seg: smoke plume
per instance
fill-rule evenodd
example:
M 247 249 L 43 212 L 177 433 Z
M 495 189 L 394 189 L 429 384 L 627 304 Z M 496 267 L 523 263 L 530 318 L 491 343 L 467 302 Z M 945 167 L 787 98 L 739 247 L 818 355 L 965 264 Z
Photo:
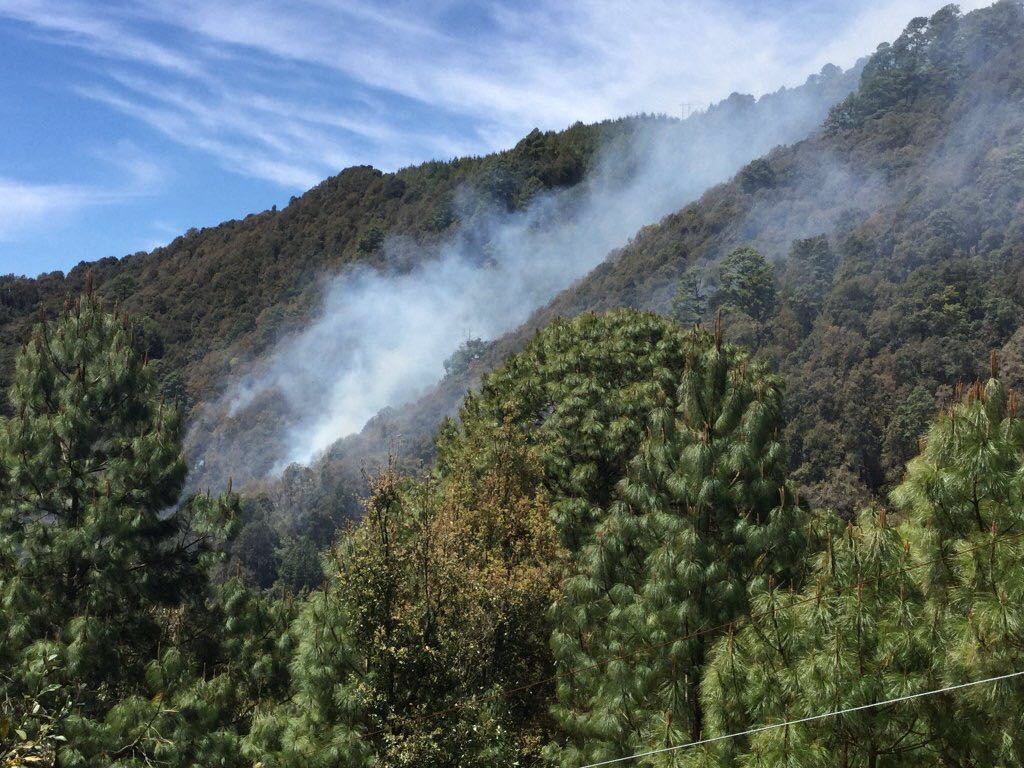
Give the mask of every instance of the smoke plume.
M 685 120 L 643 119 L 624 138 L 603 148 L 589 176 L 576 187 L 542 194 L 516 213 L 490 208 L 467 192 L 460 205 L 476 212 L 443 246 L 409 255 L 418 246 L 394 239 L 385 243 L 386 261 L 416 264 L 410 269 L 356 267 L 328 281 L 320 312 L 306 329 L 282 341 L 259 371 L 233 384 L 223 407 L 233 419 L 244 418 L 247 410 L 260 408 L 270 393 L 287 404 L 286 425 L 273 438 L 275 458 L 265 467 L 236 470 L 236 476 L 257 476 L 295 462 L 309 463 L 339 439 L 358 430 L 382 408 L 407 403 L 444 376 L 443 362 L 469 337 L 494 338 L 522 324 L 530 313 L 587 273 L 640 229 L 690 202 L 775 146 L 807 137 L 822 121 L 830 106 L 854 89 L 857 74 L 830 67 L 798 88 L 780 91 L 759 99 L 736 95 Z

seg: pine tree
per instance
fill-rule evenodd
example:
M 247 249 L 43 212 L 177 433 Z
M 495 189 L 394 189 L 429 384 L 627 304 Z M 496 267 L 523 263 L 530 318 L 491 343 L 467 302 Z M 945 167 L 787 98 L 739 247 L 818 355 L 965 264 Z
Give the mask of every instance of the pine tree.
M 616 310 L 603 315 L 585 314 L 569 320 L 557 320 L 538 334 L 522 352 L 511 356 L 502 367 L 485 378 L 479 393 L 468 395 L 461 410 L 459 424 L 449 423 L 442 428 L 438 442 L 438 462 L 442 470 L 450 458 L 502 432 L 507 418 L 524 433 L 529 444 L 535 448 L 542 470 L 541 483 L 552 499 L 552 517 L 565 545 L 574 552 L 587 541 L 598 517 L 612 499 L 616 485 L 643 438 L 648 413 L 665 398 L 671 399 L 685 361 L 684 330 L 661 316 L 628 310 Z
M 185 476 L 177 415 L 158 401 L 154 381 L 132 348 L 132 340 L 123 319 L 105 313 L 96 299 L 89 296 L 68 306 L 54 327 L 42 323 L 17 359 L 10 399 L 13 414 L 0 431 L 0 451 L 7 474 L 3 532 L 20 556 L 13 576 L 5 586 L 11 593 L 25 593 L 18 634 L 29 644 L 58 637 L 66 644 L 68 673 L 83 684 L 83 695 L 92 696 L 105 685 L 117 686 L 140 678 L 139 656 L 151 658 L 160 639 L 153 608 L 174 604 L 191 574 L 173 554 L 183 545 L 174 516 L 161 514 L 176 502 Z
M 837 264 L 837 259 L 829 244 L 827 237 L 821 236 L 797 240 L 793 242 L 788 256 L 784 278 L 785 295 L 797 316 L 805 333 L 809 331 L 812 323 L 820 312 L 825 298 L 831 288 Z
M 776 294 L 774 269 L 761 253 L 753 248 L 745 246 L 731 251 L 721 262 L 718 268 L 718 289 L 713 296 L 712 309 L 727 308 L 744 313 L 758 323 L 766 322 L 775 308 Z
M 391 468 L 376 479 L 362 520 L 327 561 L 330 575 L 324 589 L 311 593 L 292 631 L 295 643 L 290 701 L 267 709 L 257 720 L 247 749 L 266 766 L 378 766 L 535 765 L 550 724 L 545 689 L 504 693 L 522 683 L 552 674 L 544 613 L 555 590 L 561 553 L 543 492 L 538 491 L 539 469 L 518 429 L 509 420 L 501 434 L 455 456 L 437 476 L 418 482 L 400 478 Z
M 5 670 L 0 679 L 0 729 L 29 743 L 47 742 L 60 766 L 143 765 L 152 758 L 173 766 L 215 760 L 227 766 L 237 736 L 217 725 L 235 715 L 239 687 L 227 674 L 198 676 L 203 660 L 222 659 L 222 629 L 205 618 L 221 611 L 208 587 L 207 569 L 237 507 L 237 498 L 195 497 L 176 509 L 185 474 L 177 413 L 160 401 L 152 371 L 134 350 L 130 323 L 107 312 L 90 293 L 69 305 L 54 324 L 41 324 L 18 357 L 10 397 L 13 415 L 0 426 L 0 456 L 4 472 L 0 510 L 0 600 L 4 607 L 0 628 L 0 654 Z
M 688 326 L 701 323 L 708 309 L 708 295 L 702 271 L 694 267 L 690 267 L 684 271 L 677 284 L 676 291 L 672 301 L 670 314 L 673 320 L 683 326 Z
M 996 378 L 996 358 L 991 379 L 960 392 L 956 402 L 934 420 L 920 455 L 908 464 L 906 478 L 891 496 L 900 514 L 897 527 L 887 525 L 885 512 L 867 510 L 816 558 L 813 575 L 803 593 L 755 587 L 749 624 L 719 641 L 703 687 L 711 734 L 722 734 L 984 679 L 1024 669 L 1024 583 L 1020 570 L 1024 549 L 1020 534 L 1024 527 L 1024 428 L 1017 413 L 1017 397 Z M 770 731 L 724 744 L 693 759 L 717 765 L 827 765 L 846 765 L 1024 765 L 1020 725 L 1024 712 L 1024 685 L 1010 680 Z
M 910 550 L 910 542 L 899 529 L 887 524 L 885 511 L 867 509 L 839 535 L 830 535 L 824 552 L 813 559 L 813 571 L 803 592 L 778 588 L 771 584 L 756 586 L 751 597 L 751 618 L 717 642 L 703 685 L 703 699 L 708 715 L 709 735 L 720 735 L 869 704 L 938 687 L 931 654 L 942 635 L 930 619 L 916 575 L 917 563 Z M 922 707 L 912 704 L 873 709 L 765 731 L 748 738 L 734 739 L 688 756 L 699 763 L 753 766 L 916 766 L 940 762 Z
M 688 336 L 685 361 L 673 407 L 658 408 L 652 415 L 648 434 L 607 514 L 580 555 L 577 575 L 567 581 L 555 613 L 553 645 L 561 672 L 555 713 L 567 737 L 567 745 L 551 752 L 566 767 L 616 757 L 700 737 L 705 726 L 699 687 L 708 647 L 724 625 L 745 613 L 747 584 L 788 580 L 804 549 L 803 516 L 785 479 L 786 457 L 779 440 L 781 397 L 779 380 L 737 348 L 722 343 L 721 335 L 693 329 Z
M 998 379 L 998 362 L 993 353 L 991 379 L 960 391 L 958 400 L 932 423 L 920 455 L 909 464 L 904 482 L 893 492 L 893 501 L 915 525 L 916 543 L 922 559 L 932 564 L 921 577 L 931 612 L 942 621 L 943 639 L 934 649 L 944 684 L 955 684 L 1024 669 L 1024 580 L 1021 569 L 1024 551 L 1024 423 L 1018 413 L 1018 396 Z M 1024 683 L 1008 681 L 961 692 L 944 709 L 933 712 L 933 728 L 946 760 L 959 764 L 1024 765 L 1024 741 L 1019 724 L 1024 720 Z

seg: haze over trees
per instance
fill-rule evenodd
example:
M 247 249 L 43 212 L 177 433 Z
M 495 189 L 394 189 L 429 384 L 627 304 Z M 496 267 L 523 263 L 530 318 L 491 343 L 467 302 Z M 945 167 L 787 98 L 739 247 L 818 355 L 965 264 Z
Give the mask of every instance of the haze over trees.
M 335 463 L 373 452 L 351 440 L 315 467 L 290 467 L 275 481 L 213 495 L 188 487 L 180 371 L 187 344 L 166 356 L 165 327 L 117 307 L 112 292 L 152 291 L 104 263 L 56 310 L 29 324 L 46 280 L 4 282 L 4 309 L 29 331 L 8 348 L 13 363 L 0 428 L 0 766 L 120 767 L 581 766 L 607 761 L 646 766 L 1024 766 L 1024 423 L 1018 387 L 1024 382 L 1024 174 L 1024 9 L 1012 1 L 965 16 L 948 6 L 870 57 L 857 92 L 834 108 L 818 135 L 771 153 L 693 204 L 651 227 L 511 336 L 491 344 L 472 337 L 452 355 L 435 397 L 370 425 L 383 443 L 409 423 L 431 438 L 412 458 L 399 447 L 361 483 Z M 591 129 L 536 136 L 500 162 L 543 161 L 496 190 L 514 208 L 542 176 L 555 186 L 587 173 L 572 149 Z M 360 199 L 355 178 L 396 201 L 423 169 L 399 178 L 360 169 L 331 182 L 288 215 L 297 217 L 328 191 Z M 354 211 L 352 251 L 372 256 L 386 227 Z M 325 219 L 310 215 L 302 231 L 315 240 Z M 461 401 L 451 419 L 435 419 L 451 396 Z M 230 304 L 217 305 L 218 323 L 232 323 Z

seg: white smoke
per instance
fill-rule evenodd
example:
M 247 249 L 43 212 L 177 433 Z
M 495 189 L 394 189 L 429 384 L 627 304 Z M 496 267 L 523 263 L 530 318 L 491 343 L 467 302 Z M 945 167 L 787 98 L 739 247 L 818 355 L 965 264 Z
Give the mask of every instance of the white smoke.
M 776 93 L 755 103 L 748 97 L 732 97 L 714 109 L 685 121 L 651 120 L 602 152 L 594 171 L 576 188 L 542 194 L 521 211 L 475 215 L 447 244 L 421 256 L 411 271 L 379 271 L 359 266 L 329 281 L 318 317 L 302 332 L 284 340 L 258 375 L 236 383 L 229 394 L 231 415 L 241 414 L 259 396 L 273 390 L 283 396 L 295 417 L 285 429 L 277 468 L 293 462 L 309 463 L 339 439 L 358 430 L 382 408 L 407 403 L 444 376 L 443 361 L 471 335 L 490 340 L 519 326 L 536 309 L 588 272 L 643 227 L 682 207 L 776 145 L 804 138 L 820 124 L 829 106 L 853 87 L 856 78 L 832 72 L 799 89 Z M 391 241 L 384 249 L 408 253 L 409 243 Z M 468 200 L 465 206 L 479 208 L 480 201 Z

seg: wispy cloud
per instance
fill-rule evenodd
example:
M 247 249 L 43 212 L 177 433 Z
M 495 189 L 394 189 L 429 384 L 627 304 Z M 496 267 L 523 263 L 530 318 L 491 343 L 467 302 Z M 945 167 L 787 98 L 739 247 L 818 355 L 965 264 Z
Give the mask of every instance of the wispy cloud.
M 79 95 L 104 104 L 131 118 L 142 121 L 168 138 L 215 156 L 227 167 L 238 173 L 271 180 L 285 187 L 306 188 L 316 183 L 322 175 L 306 162 L 309 158 L 286 144 L 285 137 L 263 127 L 257 119 L 249 122 L 239 119 L 239 113 L 231 109 L 212 109 L 197 102 L 188 105 L 182 97 L 154 83 L 147 95 L 121 93 L 104 86 L 77 86 L 74 91 Z M 282 155 L 296 159 L 287 161 Z
M 119 179 L 115 183 L 107 184 L 45 183 L 0 176 L 0 242 L 12 241 L 43 226 L 49 226 L 60 220 L 77 215 L 90 208 L 121 203 L 129 199 L 151 194 L 157 190 L 165 177 L 166 172 L 162 165 L 145 155 L 132 143 L 120 140 L 112 146 L 96 152 L 97 159 L 109 165 Z
M 132 33 L 127 26 L 115 18 L 104 18 L 102 6 L 85 6 L 71 0 L 67 2 L 50 2 L 46 0 L 0 0 L 0 14 L 12 19 L 28 23 L 39 33 L 49 35 L 52 41 L 75 46 L 104 57 L 142 62 L 190 76 L 202 76 L 202 68 L 194 59 L 149 39 L 145 35 Z
M 9 240 L 55 215 L 64 215 L 70 212 L 75 212 L 88 205 L 94 200 L 93 190 L 83 187 L 67 184 L 35 184 L 14 179 L 0 177 L 0 207 L 5 213 L 0 219 L 0 241 Z
M 829 61 L 845 66 L 896 34 L 912 16 L 934 12 L 942 0 L 851 0 L 750 3 L 745 0 L 635 0 L 628 5 L 608 0 L 549 0 L 527 6 L 513 1 L 424 0 L 383 5 L 362 0 L 195 0 L 86 3 L 75 0 L 0 0 L 0 14 L 50 43 L 80 48 L 95 57 L 95 76 L 72 84 L 76 92 L 140 121 L 181 144 L 214 157 L 230 170 L 298 190 L 350 163 L 370 162 L 386 169 L 430 158 L 489 151 L 511 142 L 536 125 L 547 128 L 643 111 L 677 112 L 681 102 L 706 104 L 736 90 L 757 94 L 800 81 Z M 968 0 L 965 9 L 984 4 Z

